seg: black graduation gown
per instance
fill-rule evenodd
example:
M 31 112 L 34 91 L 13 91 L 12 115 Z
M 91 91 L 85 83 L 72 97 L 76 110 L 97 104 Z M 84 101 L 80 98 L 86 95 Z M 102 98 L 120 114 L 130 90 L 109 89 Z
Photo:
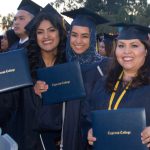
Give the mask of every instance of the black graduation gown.
M 8 91 L 0 94 L 0 113 L 0 126 L 2 127 L 3 133 L 7 133 L 11 135 L 18 144 L 19 148 L 19 150 L 42 150 L 41 143 L 39 138 L 39 134 L 35 131 L 36 121 L 36 116 L 35 118 L 37 106 L 35 106 L 39 103 L 37 99 L 37 96 L 35 95 L 32 87 L 27 87 L 25 88 L 24 88 Z M 10 48 L 9 50 L 14 50 L 19 48 L 26 47 L 29 43 L 29 41 L 27 41 L 21 45 L 19 45 L 19 42 L 14 43 Z
M 9 134 L 18 144 L 18 146 L 19 150 L 42 150 L 41 143 L 38 141 L 40 141 L 39 136 L 35 130 L 34 131 L 36 124 L 36 116 L 35 118 L 36 112 L 36 108 L 35 104 L 37 104 L 36 99 L 36 95 L 34 95 L 33 87 L 25 87 L 27 88 L 23 88 L 12 91 L 9 92 L 11 92 L 11 96 L 8 101 L 12 101 L 14 99 L 16 104 L 15 107 L 14 111 L 11 112 L 11 117 L 9 121 L 8 120 L 7 125 L 5 129 L 5 132 Z
M 61 140 L 60 139 L 62 126 L 62 102 L 61 104 L 45 105 L 42 104 L 42 99 L 39 97 L 38 97 L 41 102 L 39 107 L 38 108 L 36 112 L 36 116 L 37 120 L 36 124 L 36 128 L 35 128 L 38 134 L 41 135 L 44 145 L 46 149 L 47 150 L 56 150 L 56 142 Z M 65 56 L 60 59 L 57 59 L 55 63 L 55 65 L 63 63 L 67 62 L 66 61 Z M 42 58 L 41 58 L 39 66 L 44 67 L 46 67 L 44 63 Z
M 6 126 L 11 117 L 11 116 L 16 109 L 17 107 L 17 101 L 13 98 L 12 93 L 13 92 L 8 91 L 10 92 L 6 92 L 0 93 L 0 127 L 4 133 L 6 129 Z
M 150 85 L 146 85 L 136 88 L 132 89 L 128 89 L 125 95 L 124 95 L 118 108 L 145 108 L 146 114 L 147 127 L 148 126 L 150 126 L 150 91 Z M 93 92 L 90 98 L 89 99 L 90 102 L 92 107 L 91 109 L 93 110 L 100 109 L 108 109 L 109 100 L 110 100 L 111 93 L 108 93 L 105 89 L 105 82 L 104 80 L 100 80 L 95 87 Z M 116 102 L 118 97 L 122 91 L 122 87 L 120 83 L 120 87 L 119 85 L 113 104 L 113 108 Z
M 41 105 L 37 110 L 36 116 L 37 120 L 36 128 L 35 129 L 38 135 L 41 136 L 42 140 L 44 144 L 45 149 L 48 150 L 56 150 L 56 145 L 57 141 L 60 141 L 62 120 L 62 104 L 44 105 L 41 104 Z M 41 141 L 40 142 L 41 144 Z
M 84 116 L 90 111 L 90 107 L 88 103 L 85 98 L 78 100 L 70 101 L 66 103 L 66 112 L 65 116 L 64 127 L 63 144 L 64 150 L 82 150 L 87 149 L 86 145 L 87 133 L 88 128 L 89 130 L 89 125 L 86 121 Z M 99 66 L 103 72 L 105 74 L 106 74 L 109 64 L 110 61 L 107 57 L 100 62 L 98 62 L 94 64 L 89 65 L 85 65 L 81 66 L 84 83 L 85 88 L 87 97 L 91 92 L 93 90 L 94 86 L 98 79 L 102 77 L 97 69 L 97 66 Z
M 19 41 L 17 41 L 7 50 L 14 50 L 22 48 L 26 48 L 29 44 L 29 40 L 27 40 L 27 41 L 21 44 L 19 44 Z
M 45 148 L 55 150 L 51 148 L 54 144 L 53 145 L 53 140 L 55 137 L 55 135 L 60 137 L 61 124 L 62 104 L 60 104 L 53 106 L 42 106 L 42 102 L 40 98 L 36 96 L 34 92 L 33 87 L 25 87 L 27 88 L 23 88 L 12 91 L 10 91 L 10 95 L 9 97 L 7 96 L 9 92 L 6 92 L 6 93 L 5 97 L 9 100 L 11 107 L 14 107 L 13 111 L 9 112 L 6 113 L 11 114 L 11 117 L 8 117 L 4 131 L 8 133 L 18 143 L 19 149 L 20 150 L 43 150 L 42 144 L 40 138 L 40 133 L 44 135 L 44 138 L 43 138 L 50 148 Z M 41 59 L 40 65 L 44 67 L 44 64 L 42 60 Z M 1 118 L 4 118 L 4 113 Z M 5 112 L 8 111 L 5 108 Z M 57 118 L 56 116 L 58 116 L 58 120 Z M 15 102 L 12 101 L 14 100 Z

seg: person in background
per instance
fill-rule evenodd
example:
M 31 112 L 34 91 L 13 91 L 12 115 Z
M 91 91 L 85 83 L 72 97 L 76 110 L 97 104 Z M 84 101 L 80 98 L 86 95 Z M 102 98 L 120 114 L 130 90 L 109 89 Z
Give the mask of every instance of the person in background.
M 119 27 L 123 27 L 122 31 L 119 34 L 117 40 L 117 44 L 114 52 L 115 54 L 114 60 L 114 64 L 109 73 L 107 77 L 102 80 L 98 81 L 91 95 L 88 99 L 91 105 L 91 110 L 102 109 L 115 110 L 119 108 L 145 108 L 146 114 L 146 118 L 147 126 L 141 133 L 141 142 L 149 147 L 150 147 L 149 141 L 150 137 L 150 105 L 149 101 L 150 93 L 150 54 L 150 44 L 148 38 L 148 34 L 150 31 L 149 27 L 140 26 L 142 25 L 132 24 L 118 23 L 113 26 Z M 88 139 L 89 143 L 91 146 L 96 139 L 92 133 L 92 129 L 89 130 Z
M 105 45 L 104 41 L 103 40 L 104 37 L 97 35 L 97 52 L 102 56 L 106 56 Z
M 0 35 L 0 53 L 1 51 L 1 41 L 3 37 L 3 35 Z
M 10 50 L 12 50 L 20 48 L 24 48 L 28 46 L 29 39 L 28 34 L 25 29 L 25 26 L 39 13 L 42 8 L 42 7 L 37 4 L 34 2 L 30 0 L 22 0 L 19 6 L 18 5 L 18 10 L 14 18 L 13 25 L 14 30 L 15 34 L 19 37 L 19 41 L 15 42 L 9 49 Z
M 35 104 L 37 105 L 37 116 L 36 114 L 37 121 L 37 125 L 35 128 L 39 135 L 43 149 L 52 150 L 56 150 L 59 145 L 60 138 L 61 134 L 62 112 L 62 104 L 56 104 L 47 106 L 42 104 L 41 93 L 47 90 L 47 85 L 42 81 L 37 80 L 36 73 L 36 69 L 41 68 L 50 67 L 66 62 L 65 51 L 66 36 L 66 32 L 64 28 L 63 23 L 62 16 L 61 18 L 57 16 L 57 12 L 52 13 L 54 8 L 52 8 L 52 6 L 48 4 L 43 9 L 39 14 L 34 20 L 32 26 L 33 30 L 30 35 L 30 42 L 31 42 L 28 47 L 29 53 L 29 60 L 32 72 L 32 76 L 35 82 L 36 83 L 34 87 L 35 93 L 39 96 Z M 40 89 L 37 88 L 40 87 Z
M 114 48 L 115 46 L 115 37 L 116 39 L 117 35 L 112 35 L 104 33 L 103 37 L 99 37 L 99 35 L 97 35 L 98 49 L 98 53 L 102 56 L 112 57 Z
M 2 128 L 3 133 L 7 133 L 17 142 L 19 149 L 20 150 L 42 150 L 39 140 L 40 139 L 37 133 L 33 131 L 33 127 L 35 126 L 35 115 L 36 109 L 34 105 L 34 100 L 36 97 L 33 90 L 33 89 L 32 85 L 31 87 L 26 87 L 8 91 L 0 94 L 0 108 L 2 113 L 0 115 L 0 125 Z M 36 10 L 37 10 L 35 7 L 39 6 L 29 0 L 24 0 L 19 4 L 19 9 L 15 17 L 14 24 L 14 31 L 17 36 L 21 39 L 26 39 L 26 33 L 24 29 L 24 27 L 33 17 L 33 15 L 29 12 L 30 10 L 34 12 Z M 25 45 L 26 47 L 25 41 L 27 40 L 25 40 L 22 46 L 18 47 L 19 42 L 15 42 L 9 49 L 10 50 L 15 50 L 19 48 L 24 48 Z
M 13 29 L 8 29 L 4 34 L 1 40 L 1 52 L 3 52 L 8 51 L 9 47 L 11 47 L 15 42 L 19 41 L 19 38 L 15 33 Z

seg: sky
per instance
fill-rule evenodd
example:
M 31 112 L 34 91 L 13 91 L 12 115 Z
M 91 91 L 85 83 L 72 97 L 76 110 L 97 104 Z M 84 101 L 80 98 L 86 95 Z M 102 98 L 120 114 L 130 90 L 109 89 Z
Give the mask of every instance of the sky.
M 21 1 L 22 0 L 1 0 L 3 1 L 0 6 L 0 14 L 3 16 L 7 15 L 9 13 L 13 13 L 11 12 L 16 13 L 17 8 L 19 5 Z M 43 7 L 50 2 L 56 1 L 54 0 L 32 0 Z M 150 0 L 146 0 L 148 1 L 149 4 L 150 2 Z
M 3 1 L 0 6 L 0 14 L 3 16 L 7 15 L 9 13 L 13 13 L 11 12 L 16 13 L 17 9 L 17 8 L 22 0 L 1 0 Z M 46 4 L 50 3 L 48 2 L 52 2 L 55 0 L 32 0 L 43 7 L 47 5 Z

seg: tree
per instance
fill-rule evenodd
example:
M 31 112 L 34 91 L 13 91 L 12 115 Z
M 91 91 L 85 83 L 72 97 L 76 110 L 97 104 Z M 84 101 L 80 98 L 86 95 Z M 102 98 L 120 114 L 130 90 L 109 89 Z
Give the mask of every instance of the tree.
M 105 0 L 98 0 L 90 1 L 92 0 L 87 0 L 85 3 L 85 7 L 92 10 L 92 11 L 97 12 L 101 14 L 105 13 L 106 11 L 106 7 L 104 1 Z
M 105 12 L 110 15 L 113 14 L 119 14 L 117 13 L 121 10 L 120 9 L 124 8 L 126 12 L 130 15 L 132 12 L 132 14 L 136 14 L 140 11 L 138 10 L 143 10 L 139 13 L 143 12 L 147 6 L 147 0 L 96 0 L 94 1 L 88 0 L 85 2 L 85 6 L 92 9 L 93 10 L 95 10 L 97 12 Z
M 80 7 L 84 6 L 84 4 L 86 0 L 67 0 L 69 1 L 63 0 L 57 0 L 54 2 L 50 3 L 53 7 L 61 9 L 61 11 L 66 11 L 79 8 Z
M 148 22 L 150 21 L 149 17 L 150 11 L 150 5 L 147 5 L 147 0 L 97 0 L 91 1 L 93 0 L 87 0 L 85 3 L 85 7 L 86 7 L 98 13 L 109 20 L 113 23 L 118 22 L 136 23 L 147 25 L 147 21 Z M 98 30 L 103 30 L 110 32 L 111 30 L 109 26 L 105 27 L 99 27 Z M 146 19 L 145 15 L 146 17 L 147 15 L 147 20 Z
M 105 17 L 113 23 L 118 22 L 137 23 L 142 24 L 147 26 L 150 21 L 150 16 L 149 18 L 150 10 L 150 5 L 147 5 L 147 0 L 67 0 L 69 1 L 63 0 L 57 0 L 53 3 L 50 4 L 56 8 L 61 8 L 61 11 L 65 11 L 75 9 L 84 6 L 89 9 Z M 100 30 L 108 32 L 113 31 L 107 26 L 105 25 L 97 28 Z
M 14 16 L 14 15 L 12 12 L 10 15 L 10 12 L 7 16 L 3 16 L 2 19 L 2 28 L 3 30 L 7 30 L 8 28 L 12 27 Z

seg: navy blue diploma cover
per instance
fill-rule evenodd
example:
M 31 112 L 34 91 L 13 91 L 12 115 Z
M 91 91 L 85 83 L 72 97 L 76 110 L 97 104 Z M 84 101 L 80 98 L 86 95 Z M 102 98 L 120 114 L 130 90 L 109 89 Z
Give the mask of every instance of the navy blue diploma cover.
M 92 122 L 93 134 L 96 139 L 97 139 L 93 146 L 94 150 L 147 150 L 149 149 L 145 146 L 147 145 L 142 144 L 141 137 L 141 133 L 146 126 L 146 123 L 145 110 L 141 108 L 130 108 L 132 109 L 127 109 L 109 110 L 111 111 L 105 110 L 101 110 L 93 111 L 91 115 L 92 115 Z
M 0 92 L 2 92 L 10 90 L 19 88 L 28 86 L 33 84 L 32 81 L 32 79 L 30 75 L 28 60 L 27 56 L 26 51 L 25 49 L 19 49 L 17 50 L 10 51 L 8 52 L 0 53 Z
M 43 103 L 46 104 L 51 104 L 60 103 L 66 101 L 73 100 L 84 97 L 86 95 L 82 77 L 80 66 L 78 62 L 69 62 L 67 63 L 61 64 L 51 67 L 38 69 L 37 72 L 37 74 L 38 80 L 45 81 L 48 85 L 49 86 L 47 91 L 42 93 Z

